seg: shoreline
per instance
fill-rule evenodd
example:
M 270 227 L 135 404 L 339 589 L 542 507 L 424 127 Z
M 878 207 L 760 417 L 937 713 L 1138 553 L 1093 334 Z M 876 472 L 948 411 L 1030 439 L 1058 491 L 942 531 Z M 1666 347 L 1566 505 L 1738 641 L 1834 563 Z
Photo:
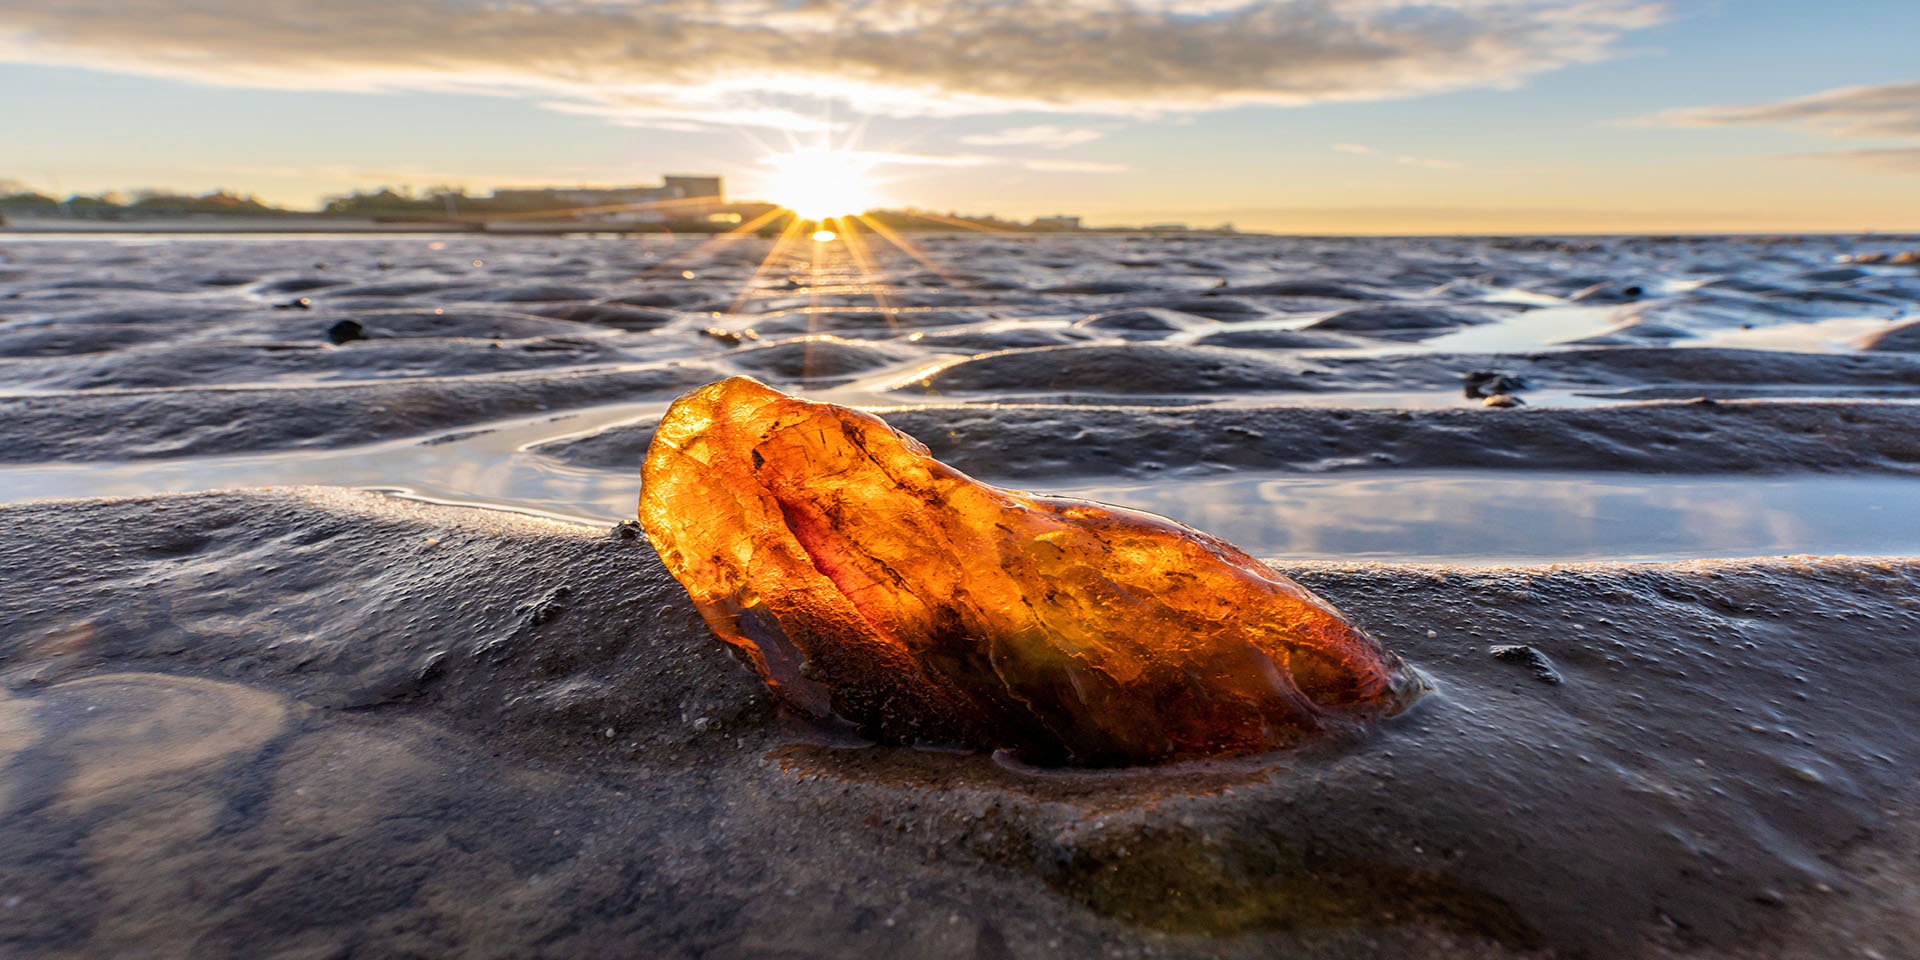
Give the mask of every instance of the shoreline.
M 125 234 L 184 235 L 294 235 L 445 234 L 503 236 L 551 236 L 575 234 L 637 234 L 688 233 L 687 225 L 676 224 L 671 231 L 656 223 L 508 220 L 469 222 L 417 221 L 295 215 L 288 217 L 200 218 L 97 220 L 13 216 L 0 226 L 0 237 L 15 236 Z M 1010 233 L 1009 237 L 1084 237 L 1117 236 L 1202 237 L 1221 236 L 1383 240 L 1446 238 L 1513 240 L 1671 240 L 1841 238 L 1920 244 L 1920 228 L 1820 232 L 1756 229 L 1737 230 L 1561 232 L 1537 230 L 1472 233 L 1437 231 L 1403 233 L 1350 233 L 1294 232 L 1266 229 L 1224 231 L 1210 228 L 1160 230 L 1142 227 L 1104 227 Z M 903 227 L 898 232 L 930 236 L 965 235 L 957 230 L 922 231 Z M 725 226 L 690 231 L 715 234 L 726 233 Z
M 556 236 L 582 234 L 633 235 L 724 235 L 732 225 L 695 222 L 659 222 L 585 221 L 560 218 L 549 220 L 506 218 L 491 220 L 436 221 L 320 216 L 95 220 L 80 218 L 27 218 L 15 216 L 0 224 L 0 236 L 35 236 L 125 234 L 148 235 L 304 235 L 441 234 L 501 236 Z M 1126 235 L 1181 236 L 1261 236 L 1266 234 L 1205 228 L 1155 229 L 1144 226 L 1069 230 L 1041 230 L 1010 232 L 1007 236 L 1026 237 Z M 959 228 L 932 229 L 904 227 L 896 232 L 915 235 L 951 235 L 965 232 Z

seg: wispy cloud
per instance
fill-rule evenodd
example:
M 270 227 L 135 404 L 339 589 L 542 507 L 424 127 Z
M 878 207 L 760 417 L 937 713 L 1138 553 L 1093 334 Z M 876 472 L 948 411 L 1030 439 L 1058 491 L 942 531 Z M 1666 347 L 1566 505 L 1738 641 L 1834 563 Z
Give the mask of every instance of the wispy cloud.
M 1021 167 L 1041 173 L 1125 173 L 1134 168 L 1124 163 L 1107 163 L 1098 159 L 1050 159 L 1042 156 L 1041 159 L 1026 159 L 1020 163 Z
M 854 165 L 866 168 L 889 166 L 947 167 L 951 168 L 970 167 L 1009 166 L 1042 172 L 1111 174 L 1126 171 L 1131 168 L 1124 164 L 1050 157 L 1039 158 L 972 153 L 935 154 L 871 150 L 850 150 L 844 152 L 845 159 Z
M 1608 57 L 1621 35 L 1664 19 L 1663 5 L 1637 0 L 1078 0 L 1025 4 L 986 0 L 648 0 L 475 2 L 452 0 L 0 0 L 0 61 L 70 65 L 236 86 L 361 91 L 454 91 L 528 97 L 556 108 L 636 125 L 678 126 L 726 123 L 809 129 L 808 101 L 841 100 L 864 112 L 892 115 L 949 115 L 1030 111 L 1133 115 L 1400 96 L 1477 86 L 1512 86 L 1533 73 Z
M 851 156 L 864 163 L 872 165 L 893 165 L 951 167 L 971 167 L 992 165 L 1010 162 L 1005 158 L 981 154 L 930 154 L 884 151 L 860 150 L 849 152 Z
M 1677 126 L 1709 127 L 1758 124 L 1795 126 L 1840 137 L 1863 138 L 1920 138 L 1920 82 L 1841 88 L 1769 104 L 1683 108 L 1665 111 L 1653 118 L 1654 122 Z
M 1839 138 L 1920 140 L 1920 82 L 1840 88 L 1769 104 L 1695 107 L 1668 110 L 1639 122 L 1644 124 L 1689 127 L 1719 127 L 1739 125 L 1768 125 L 1796 127 Z M 1784 159 L 1832 162 L 1880 172 L 1920 173 L 1920 147 L 1889 147 L 1788 155 Z
M 1091 142 L 1107 136 L 1104 131 L 1087 128 L 1066 127 L 1055 125 L 1035 125 L 1009 128 L 989 133 L 970 134 L 959 138 L 961 142 L 979 146 L 1030 146 L 1048 149 L 1062 149 Z
M 1127 164 L 1085 160 L 1041 158 L 1020 161 L 1026 169 L 1042 172 L 1099 174 L 1111 174 L 1125 172 L 1131 168 Z
M 1463 165 L 1455 161 L 1404 154 L 1395 154 L 1364 145 L 1349 143 L 1334 143 L 1331 148 L 1337 151 L 1366 156 L 1373 156 L 1391 160 L 1397 164 L 1445 170 L 1462 169 Z
M 563 113 L 596 117 L 620 126 L 687 131 L 708 130 L 716 116 L 708 110 L 724 110 L 726 122 L 733 125 L 791 131 L 797 133 L 819 133 L 834 129 L 835 125 L 824 117 L 778 107 L 748 103 L 716 104 L 708 109 L 650 102 L 630 103 L 608 102 L 588 103 L 559 100 L 541 101 L 541 106 Z
M 1785 159 L 1802 160 L 1843 164 L 1870 171 L 1898 173 L 1920 173 L 1920 147 L 1907 148 L 1880 148 L 1790 155 Z

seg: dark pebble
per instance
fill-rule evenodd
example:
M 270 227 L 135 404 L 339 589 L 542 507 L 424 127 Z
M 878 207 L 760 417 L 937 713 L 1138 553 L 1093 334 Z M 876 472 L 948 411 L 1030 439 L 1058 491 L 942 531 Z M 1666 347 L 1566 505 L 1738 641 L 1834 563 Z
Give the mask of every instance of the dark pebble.
M 1548 684 L 1558 684 L 1562 682 L 1562 678 L 1549 658 L 1543 653 L 1528 645 L 1516 644 L 1514 645 L 1496 645 L 1489 648 L 1489 654 L 1499 661 L 1530 667 L 1533 671 L 1535 679 Z
M 1501 371 L 1479 370 L 1462 374 L 1463 389 L 1467 398 L 1483 398 L 1501 394 L 1513 394 L 1530 388 L 1531 384 L 1524 376 Z
M 365 326 L 359 322 L 351 319 L 345 319 L 334 324 L 328 329 L 327 334 L 330 340 L 337 345 L 351 341 L 368 339 L 367 330 Z

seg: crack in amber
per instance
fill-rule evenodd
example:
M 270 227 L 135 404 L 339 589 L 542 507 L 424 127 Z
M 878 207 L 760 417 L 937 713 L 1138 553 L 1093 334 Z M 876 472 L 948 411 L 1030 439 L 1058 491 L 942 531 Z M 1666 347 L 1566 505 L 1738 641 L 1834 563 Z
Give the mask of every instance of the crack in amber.
M 1281 747 L 1329 724 L 1398 712 L 1425 688 L 1417 674 L 1307 589 L 1221 540 L 1159 516 L 1091 502 L 1031 495 L 980 483 L 931 457 L 925 447 L 869 413 L 790 397 L 748 378 L 730 378 L 698 389 L 677 400 L 657 429 L 644 465 L 639 518 L 669 572 L 685 587 L 705 620 L 787 704 L 814 717 L 847 719 L 876 740 L 1014 751 L 1033 762 L 1104 765 L 1259 752 Z

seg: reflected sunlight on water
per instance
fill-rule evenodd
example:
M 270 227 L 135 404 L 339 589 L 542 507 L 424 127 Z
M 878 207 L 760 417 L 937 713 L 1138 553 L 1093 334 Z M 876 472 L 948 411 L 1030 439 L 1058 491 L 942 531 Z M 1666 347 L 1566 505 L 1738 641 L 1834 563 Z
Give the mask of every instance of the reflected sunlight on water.
M 1630 473 L 1485 470 L 1395 470 L 1390 473 L 1288 474 L 1261 472 L 1189 475 L 1174 470 L 1150 481 L 1115 483 L 1110 476 L 1011 483 L 1049 494 L 1100 500 L 1169 516 L 1231 541 L 1257 556 L 1302 559 L 1358 558 L 1485 562 L 1548 560 L 1651 560 L 1796 554 L 1907 555 L 1920 552 L 1920 478 L 1816 475 L 1667 477 Z M 664 403 L 603 408 L 526 420 L 426 444 L 411 440 L 341 451 L 189 459 L 129 464 L 67 464 L 0 467 L 0 487 L 7 502 L 81 496 L 130 496 L 248 486 L 317 484 L 375 489 L 420 499 L 519 511 L 600 525 L 631 518 L 639 495 L 639 471 L 575 466 L 527 451 L 529 445 L 660 415 Z
M 1402 471 L 1391 475 L 1247 476 L 1176 483 L 1085 486 L 1069 492 L 1169 515 L 1233 542 L 1258 556 L 1309 559 L 1362 558 L 1485 562 L 1555 560 L 1659 560 L 1787 554 L 1912 554 L 1920 551 L 1920 480 L 1883 477 L 1664 477 L 1626 474 L 1463 471 Z

